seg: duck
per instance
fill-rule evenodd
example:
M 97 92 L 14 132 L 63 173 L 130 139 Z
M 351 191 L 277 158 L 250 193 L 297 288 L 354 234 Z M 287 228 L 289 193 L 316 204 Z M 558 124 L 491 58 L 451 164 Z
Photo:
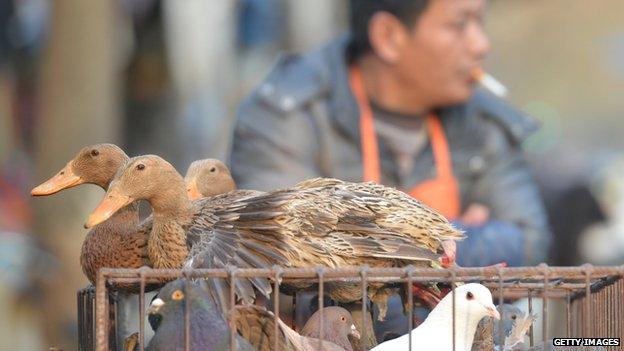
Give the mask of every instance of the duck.
M 80 264 L 83 272 L 91 283 L 95 284 L 98 270 L 103 267 L 120 268 L 138 268 L 149 264 L 149 258 L 147 252 L 147 243 L 150 230 L 150 223 L 141 225 L 139 218 L 138 203 L 132 202 L 121 208 L 106 221 L 99 224 L 91 229 L 87 234 L 82 244 L 80 256 Z M 129 158 L 125 152 L 115 144 L 102 143 L 87 146 L 83 148 L 57 173 L 49 179 L 31 190 L 31 196 L 48 196 L 82 184 L 93 184 L 107 191 L 111 181 L 117 171 Z M 119 290 L 136 290 L 136 284 L 120 284 L 113 287 Z
M 139 218 L 138 202 L 133 202 L 118 211 L 106 221 L 92 228 L 87 234 L 81 247 L 80 264 L 83 272 L 91 284 L 95 284 L 98 270 L 102 268 L 139 268 L 143 266 L 152 266 L 147 253 L 147 243 L 152 223 L 151 216 L 141 222 Z M 31 190 L 31 196 L 48 196 L 82 184 L 93 184 L 107 190 L 116 173 L 123 164 L 129 160 L 128 156 L 117 144 L 101 143 L 84 147 L 55 175 Z M 195 189 L 194 193 L 189 192 L 189 198 L 194 199 L 208 197 L 235 190 L 236 186 L 226 165 L 217 159 L 205 159 L 192 162 L 187 171 L 187 189 Z M 138 293 L 138 284 L 118 284 L 113 286 L 114 289 Z M 154 290 L 158 285 L 148 284 L 147 290 Z
M 275 265 L 286 267 L 342 267 L 364 265 L 375 267 L 401 267 L 411 264 L 422 266 L 438 265 L 443 250 L 441 243 L 446 240 L 459 240 L 464 236 L 442 216 L 400 191 L 371 183 L 350 183 L 335 179 L 316 179 L 305 181 L 293 187 L 261 193 L 239 193 L 234 191 L 208 198 L 189 201 L 184 180 L 171 164 L 155 154 L 131 158 L 117 174 L 100 205 L 88 217 L 85 226 L 91 227 L 106 220 L 119 209 L 137 200 L 147 200 L 153 209 L 154 220 L 148 243 L 148 255 L 155 268 L 224 268 L 231 265 L 241 268 L 270 268 Z M 271 292 L 271 285 L 267 278 L 235 279 L 235 291 L 239 299 L 252 304 L 256 290 L 267 297 Z M 329 296 L 340 302 L 352 302 L 362 298 L 361 289 L 355 289 L 353 283 L 341 283 L 351 287 L 347 289 L 334 289 L 328 284 Z M 384 284 L 371 282 L 368 286 L 369 297 L 380 306 L 380 313 L 391 294 Z
M 232 191 L 237 189 L 236 185 L 227 166 L 218 159 L 209 158 L 207 159 L 197 160 L 191 163 L 188 168 L 185 177 L 186 188 L 189 199 L 194 200 L 206 197 L 211 197 Z

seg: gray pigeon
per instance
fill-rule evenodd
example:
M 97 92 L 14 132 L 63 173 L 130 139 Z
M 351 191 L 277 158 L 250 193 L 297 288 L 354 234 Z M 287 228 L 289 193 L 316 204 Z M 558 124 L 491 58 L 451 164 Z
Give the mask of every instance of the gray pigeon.
M 500 338 L 499 334 L 500 326 L 502 325 L 505 341 L 509 337 L 514 325 L 519 318 L 523 318 L 525 314 L 522 310 L 515 306 L 510 304 L 497 305 L 497 309 L 501 315 L 501 320 L 497 321 L 493 321 L 489 318 L 485 318 L 479 323 L 473 344 L 472 351 L 477 351 L 492 350 L 496 344 L 496 346 L 500 345 Z
M 498 345 L 500 341 L 499 338 L 499 332 L 500 326 L 502 323 L 504 335 L 506 337 L 510 335 L 513 327 L 519 317 L 524 317 L 525 313 L 519 308 L 514 305 L 510 304 L 504 304 L 496 306 L 501 315 L 501 320 L 494 323 L 494 327 L 493 336 L 495 344 Z
M 236 306 L 234 310 L 234 320 L 238 333 L 249 342 L 257 351 L 268 351 L 273 350 L 275 341 L 275 318 L 273 313 L 268 311 L 262 307 L 253 305 L 251 306 Z M 334 343 L 332 339 L 324 336 L 322 346 L 319 350 L 319 339 L 313 337 L 303 336 L 294 331 L 280 320 L 278 320 L 277 338 L 279 350 L 306 351 L 345 351 L 345 348 Z M 335 315 L 330 314 L 322 319 L 329 325 L 335 324 L 331 320 Z M 337 318 L 342 318 L 339 314 Z M 354 329 L 349 328 L 350 332 Z M 333 334 L 329 334 L 325 336 L 330 336 Z
M 328 340 L 348 351 L 352 351 L 353 349 L 348 337 L 350 335 L 360 339 L 360 334 L 356 328 L 351 314 L 348 310 L 337 306 L 332 306 L 323 308 L 323 340 Z M 321 315 L 320 311 L 316 311 L 308 320 L 300 333 L 306 337 L 320 338 L 320 320 Z
M 184 317 L 185 305 L 188 303 L 190 313 L 189 317 L 190 327 L 190 350 L 217 351 L 225 351 L 230 349 L 230 329 L 227 324 L 208 289 L 203 286 L 203 282 L 187 282 L 189 288 L 185 290 L 185 282 L 179 279 L 169 283 L 162 288 L 157 298 L 153 300 L 148 310 L 150 323 L 155 332 L 146 349 L 150 351 L 175 351 L 184 349 Z M 248 342 L 240 336 L 236 338 L 237 350 L 255 350 Z

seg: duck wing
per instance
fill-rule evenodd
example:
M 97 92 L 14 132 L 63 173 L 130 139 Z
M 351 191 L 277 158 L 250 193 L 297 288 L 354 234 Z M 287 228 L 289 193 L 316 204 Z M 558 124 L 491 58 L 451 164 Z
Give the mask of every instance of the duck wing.
M 297 251 L 270 218 L 280 215 L 279 205 L 283 200 L 276 196 L 272 198 L 258 192 L 234 191 L 222 195 L 197 201 L 198 210 L 191 224 L 186 228 L 188 244 L 190 248 L 189 259 L 186 265 L 195 268 L 225 268 L 230 265 L 240 268 L 271 268 L 274 264 L 286 267 L 291 265 L 289 258 Z M 253 278 L 235 279 L 236 296 L 249 303 L 253 302 L 255 295 L 254 288 L 267 297 L 273 291 L 268 278 Z M 228 288 L 230 284 L 219 284 L 220 289 Z M 219 295 L 229 296 L 226 292 L 220 291 Z
M 455 229 L 445 217 L 402 191 L 389 187 L 370 182 L 364 183 L 345 182 L 334 179 L 315 178 L 302 182 L 297 185 L 309 190 L 316 190 L 319 195 L 335 199 L 328 202 L 340 205 L 331 207 L 333 211 L 340 210 L 341 226 L 348 229 L 349 225 L 370 230 L 372 222 L 385 233 L 400 233 L 418 242 L 420 246 L 425 247 L 435 252 L 439 252 L 441 242 L 447 240 L 458 240 L 463 238 L 461 231 Z
M 348 183 L 333 179 L 310 179 L 298 185 L 301 189 L 296 195 L 296 201 L 292 201 L 285 206 L 291 220 L 284 225 L 290 225 L 293 232 L 299 230 L 302 237 L 321 239 L 324 247 L 337 256 L 343 256 L 347 260 L 357 257 L 396 259 L 414 261 L 437 261 L 440 257 L 438 250 L 441 240 L 426 224 L 418 223 L 417 219 L 411 225 L 405 217 L 413 215 L 416 210 L 409 207 L 414 207 L 415 200 L 411 200 L 407 203 L 398 203 L 388 199 L 380 192 L 367 192 L 365 187 L 360 188 L 352 185 L 356 183 Z M 342 261 L 340 265 L 347 264 Z

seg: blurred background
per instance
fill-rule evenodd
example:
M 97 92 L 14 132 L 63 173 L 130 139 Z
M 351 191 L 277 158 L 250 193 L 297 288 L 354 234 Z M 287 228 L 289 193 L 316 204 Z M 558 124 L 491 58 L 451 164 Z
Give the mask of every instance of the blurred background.
M 53 346 L 68 350 L 77 349 L 76 290 L 88 285 L 77 260 L 85 232 L 81 224 L 103 195 L 100 189 L 82 187 L 33 201 L 28 197 L 31 188 L 60 169 L 83 146 L 99 142 L 119 143 L 130 155 L 149 153 L 161 155 L 183 171 L 193 159 L 209 157 L 226 158 L 236 103 L 263 77 L 281 50 L 306 51 L 347 29 L 347 0 L 56 0 L 0 0 L 0 312 L 0 350 L 41 350 Z M 620 0 L 554 0 L 528 1 L 492 0 L 485 19 L 493 47 L 485 67 L 510 89 L 509 101 L 541 121 L 542 128 L 523 145 L 539 181 L 556 238 L 549 264 L 624 264 L 624 137 L 624 98 L 624 3 Z

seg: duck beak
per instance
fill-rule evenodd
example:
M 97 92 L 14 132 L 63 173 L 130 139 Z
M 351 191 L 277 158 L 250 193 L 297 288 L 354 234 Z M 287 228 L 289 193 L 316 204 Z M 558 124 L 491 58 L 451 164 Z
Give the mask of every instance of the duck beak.
M 487 315 L 497 320 L 500 320 L 500 315 L 499 311 L 495 308 L 496 307 L 492 305 L 486 307 Z
M 147 313 L 150 314 L 154 314 L 158 313 L 159 309 L 165 304 L 163 300 L 159 298 L 157 298 L 153 300 L 147 310 Z
M 85 183 L 85 181 L 80 177 L 74 174 L 71 169 L 71 161 L 58 173 L 54 176 L 43 183 L 36 187 L 31 190 L 31 196 L 44 196 L 51 195 L 65 189 L 73 187 Z
M 197 185 L 196 178 L 192 178 L 187 184 L 187 194 L 190 200 L 195 200 L 199 199 L 203 197 L 199 191 Z
M 360 339 L 361 337 L 361 336 L 359 332 L 354 324 L 351 325 L 350 335 L 354 336 L 355 338 Z
M 91 214 L 84 225 L 85 229 L 88 229 L 107 220 L 115 213 L 120 209 L 128 205 L 133 202 L 133 199 L 127 196 L 123 195 L 119 195 L 112 193 L 104 198 L 99 205 Z

